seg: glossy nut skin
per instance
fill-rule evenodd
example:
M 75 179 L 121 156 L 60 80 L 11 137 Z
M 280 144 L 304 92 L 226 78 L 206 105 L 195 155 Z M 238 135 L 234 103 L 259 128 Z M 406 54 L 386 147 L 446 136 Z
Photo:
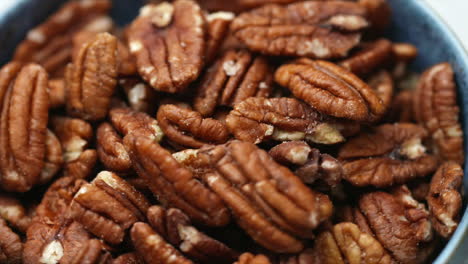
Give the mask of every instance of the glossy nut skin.
M 160 106 L 157 115 L 157 120 L 162 130 L 169 140 L 186 147 L 199 148 L 206 144 L 220 144 L 224 143 L 228 140 L 229 134 L 227 127 L 219 121 L 211 118 L 203 118 L 201 114 L 198 112 L 183 108 L 176 105 L 168 104 Z
M 98 174 L 91 184 L 83 185 L 75 195 L 70 205 L 71 216 L 78 222 L 82 224 L 87 230 L 111 244 L 118 244 L 122 242 L 125 234 L 125 230 L 130 228 L 134 222 L 145 220 L 145 213 L 149 207 L 149 203 L 143 195 L 137 191 L 123 179 L 112 173 L 107 171 L 103 171 Z
M 437 159 L 432 155 L 427 153 L 427 148 L 420 142 L 428 137 L 427 131 L 423 128 L 417 125 L 409 123 L 395 123 L 382 125 L 377 127 L 370 132 L 364 133 L 359 136 L 348 141 L 340 150 L 338 154 L 338 158 L 343 161 L 344 179 L 357 186 L 366 186 L 387 187 L 396 184 L 401 184 L 415 178 L 425 176 L 436 170 L 437 166 Z
M 300 59 L 288 64 L 286 64 L 278 68 L 275 73 L 275 81 L 281 85 L 288 88 L 294 96 L 308 103 L 309 105 L 322 113 L 336 117 L 359 121 L 372 121 L 378 118 L 384 114 L 386 109 L 381 99 L 373 89 L 356 76 L 347 70 L 330 62 L 324 61 L 314 61 L 307 59 Z
M 306 139 L 316 143 L 331 144 L 342 142 L 344 139 L 340 132 L 332 123 L 333 121 L 310 107 L 306 104 L 294 98 L 267 98 L 251 97 L 240 103 L 232 110 L 226 118 L 226 124 L 230 131 L 236 138 L 240 140 L 257 144 L 268 139 L 273 139 L 282 141 L 293 140 L 301 140 Z
M 458 225 L 462 203 L 461 186 L 462 186 L 463 172 L 462 168 L 455 162 L 449 161 L 442 164 L 435 173 L 431 180 L 427 201 L 431 215 L 431 221 L 433 224 L 435 231 L 444 238 L 449 238 L 454 232 Z
M 89 26 L 93 21 L 97 17 L 101 16 L 109 11 L 111 6 L 111 1 L 104 0 L 102 1 L 96 1 L 79 3 L 77 2 L 70 2 L 65 4 L 55 13 L 47 19 L 44 23 L 29 31 L 25 40 L 19 44 L 15 52 L 14 57 L 14 61 L 31 62 L 35 62 L 43 66 L 52 75 L 59 75 L 63 74 L 63 67 L 70 61 L 72 52 L 72 38 L 74 33 Z
M 457 93 L 453 70 L 450 64 L 446 63 L 441 63 L 430 68 L 423 73 L 419 82 L 413 98 L 413 109 L 416 120 L 418 122 L 428 130 L 432 138 L 434 145 L 434 151 L 442 161 L 451 160 L 461 164 L 464 162 L 463 139 L 463 134 L 460 123 L 458 118 L 460 110 L 457 104 Z
M 0 218 L 0 262 L 3 263 L 14 264 L 18 264 L 22 263 L 23 244 L 22 244 L 20 236 L 14 232 L 2 218 Z
M 174 93 L 182 91 L 193 81 L 197 78 L 201 71 L 203 64 L 203 57 L 205 54 L 205 34 L 206 30 L 205 26 L 206 22 L 202 11 L 196 2 L 189 0 L 179 0 L 172 3 L 150 4 L 143 7 L 140 11 L 140 15 L 132 23 L 128 32 L 128 43 L 131 53 L 135 56 L 138 70 L 143 79 L 151 85 L 154 89 L 165 92 Z
M 67 66 L 66 75 L 66 85 L 67 113 L 75 117 L 82 118 L 86 120 L 101 120 L 105 118 L 109 110 L 111 97 L 113 95 L 117 82 L 117 71 L 118 67 L 117 60 L 117 39 L 108 33 L 100 33 L 90 41 L 80 47 L 80 51 L 77 57 L 72 63 Z
M 3 189 L 8 191 L 25 192 L 39 182 L 46 152 L 47 125 L 48 119 L 48 96 L 47 89 L 48 75 L 42 67 L 36 64 L 28 64 L 23 67 L 19 64 L 14 62 L 2 67 L 0 74 L 0 89 L 2 104 L 0 123 L 0 156 L 1 174 L 0 181 Z
M 260 56 L 256 56 L 245 50 L 228 50 L 205 72 L 202 80 L 198 87 L 197 93 L 194 100 L 194 109 L 199 112 L 204 116 L 212 116 L 217 106 L 228 106 L 232 107 L 250 97 L 269 97 L 272 91 L 273 85 L 272 69 L 265 57 Z
M 369 24 L 365 17 L 365 9 L 357 4 L 350 2 L 316 1 L 308 1 L 289 4 L 284 6 L 273 4 L 263 6 L 241 14 L 235 18 L 231 25 L 231 29 L 236 37 L 252 51 L 279 56 L 302 56 L 323 59 L 344 57 L 351 48 L 358 44 L 361 35 L 360 31 Z

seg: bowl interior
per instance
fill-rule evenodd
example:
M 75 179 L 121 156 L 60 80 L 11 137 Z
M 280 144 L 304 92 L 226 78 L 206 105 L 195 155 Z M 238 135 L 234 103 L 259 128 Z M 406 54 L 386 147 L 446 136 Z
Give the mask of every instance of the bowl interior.
M 461 110 L 461 120 L 464 131 L 465 153 L 468 153 L 467 143 L 468 139 L 468 125 L 467 121 L 468 115 L 468 87 L 468 55 L 458 40 L 439 17 L 422 0 L 388 0 L 393 9 L 393 17 L 392 26 L 389 30 L 387 36 L 394 41 L 410 42 L 418 47 L 419 55 L 412 65 L 413 69 L 419 72 L 436 63 L 447 61 L 453 66 L 455 72 L 459 95 L 458 99 Z M 17 7 L 0 14 L 0 42 L 3 46 L 0 50 L 0 64 L 2 65 L 10 59 L 15 47 L 24 37 L 28 29 L 38 24 L 61 5 L 65 1 L 49 0 L 36 1 L 32 0 L 17 0 Z M 466 253 L 462 252 L 463 248 L 468 249 L 468 238 L 463 242 L 468 226 L 468 212 L 466 208 L 468 192 L 468 174 L 465 168 L 464 185 L 464 204 L 461 223 L 449 242 L 445 247 L 434 263 L 463 263 Z M 138 13 L 139 8 L 145 0 L 113 0 L 114 4 L 112 15 L 119 25 L 124 25 L 131 21 Z

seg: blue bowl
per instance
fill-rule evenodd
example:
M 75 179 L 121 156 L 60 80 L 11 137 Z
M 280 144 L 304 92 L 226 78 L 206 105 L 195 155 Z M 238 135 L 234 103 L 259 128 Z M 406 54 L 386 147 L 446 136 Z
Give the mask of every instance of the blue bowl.
M 461 119 L 464 130 L 465 153 L 468 153 L 468 56 L 460 42 L 436 13 L 422 0 L 388 0 L 393 9 L 393 20 L 387 36 L 394 41 L 409 42 L 417 46 L 420 54 L 412 65 L 413 69 L 420 72 L 436 63 L 448 61 L 453 67 L 455 72 L 459 95 L 458 99 L 462 114 Z M 61 5 L 65 1 L 49 0 L 14 0 L 16 5 L 0 14 L 0 42 L 3 46 L 0 50 L 0 66 L 9 61 L 17 44 L 22 40 L 28 30 L 38 24 Z M 466 263 L 465 260 L 468 255 L 468 212 L 466 208 L 468 192 L 468 171 L 465 167 L 464 185 L 463 189 L 465 194 L 462 218 L 458 228 L 450 240 L 434 262 L 438 264 L 447 263 Z M 125 25 L 137 15 L 139 7 L 143 5 L 144 0 L 113 0 L 114 4 L 112 15 L 118 24 Z M 468 164 L 468 154 L 466 156 L 465 164 Z

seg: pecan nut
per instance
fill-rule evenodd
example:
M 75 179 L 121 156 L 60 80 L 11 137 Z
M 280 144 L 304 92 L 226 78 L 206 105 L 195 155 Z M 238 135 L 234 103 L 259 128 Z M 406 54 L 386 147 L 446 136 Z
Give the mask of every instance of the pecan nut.
M 192 219 L 197 222 L 212 226 L 221 226 L 225 225 L 229 222 L 230 218 L 229 212 L 219 197 L 200 182 L 190 171 L 179 164 L 168 151 L 152 140 L 144 135 L 136 133 L 131 133 L 124 138 L 124 143 L 126 148 L 130 155 L 134 168 L 140 177 L 147 180 L 150 188 L 153 193 L 163 205 L 172 206 L 180 209 Z
M 237 258 L 238 254 L 233 250 L 224 244 L 206 235 L 194 227 L 187 215 L 178 209 L 172 208 L 166 210 L 159 206 L 153 206 L 148 209 L 147 215 L 148 220 L 153 229 L 167 241 L 177 248 L 186 256 L 197 261 L 197 263 L 231 263 Z
M 48 75 L 42 67 L 36 64 L 30 64 L 20 68 L 17 63 L 12 63 L 3 67 L 0 74 L 0 86 L 3 102 L 1 113 L 0 126 L 0 141 L 1 145 L 0 152 L 1 175 L 0 180 L 3 190 L 23 192 L 27 191 L 40 180 L 42 170 L 44 166 L 44 160 L 46 153 L 47 123 L 48 121 Z
M 53 132 L 47 129 L 46 143 L 45 141 L 46 150 L 44 162 L 44 166 L 41 172 L 39 183 L 43 184 L 49 182 L 58 172 L 62 168 L 63 162 L 62 146 L 59 140 Z
M 453 70 L 450 64 L 446 63 L 442 63 L 432 67 L 423 73 L 414 95 L 413 100 L 414 113 L 416 120 L 428 130 L 432 138 L 434 145 L 434 151 L 442 161 L 452 160 L 460 164 L 464 163 L 463 139 L 463 135 L 460 123 L 458 119 L 459 112 L 459 108 L 457 104 L 457 93 Z
M 225 10 L 234 12 L 238 12 L 246 10 L 250 8 L 261 6 L 265 4 L 273 4 L 271 3 L 285 4 L 297 1 L 299 0 L 235 0 L 227 2 L 221 2 L 217 0 L 199 0 L 201 6 L 205 9 L 212 11 L 216 11 Z
M 23 245 L 20 236 L 13 231 L 7 224 L 6 221 L 0 218 L 0 262 L 3 263 L 14 264 L 18 264 L 22 263 Z
M 250 253 L 243 253 L 236 262 L 233 263 L 236 264 L 271 264 L 271 263 L 267 257 L 263 255 L 254 255 Z
M 325 114 L 337 117 L 360 121 L 372 121 L 383 115 L 386 110 L 382 101 L 376 92 L 364 82 L 356 76 L 345 69 L 330 62 L 322 61 L 314 61 L 307 59 L 301 59 L 288 64 L 284 65 L 277 69 L 275 76 L 275 80 L 281 85 L 288 88 L 294 96 L 306 102 L 312 107 Z
M 365 9 L 356 3 L 350 2 L 322 1 L 307 1 L 305 2 L 294 3 L 284 6 L 271 4 L 241 14 L 235 18 L 231 25 L 231 29 L 236 37 L 253 51 L 271 55 L 302 56 L 321 59 L 343 57 L 359 42 L 362 29 L 368 26 L 368 22 L 365 17 Z
M 60 108 L 64 106 L 65 104 L 65 83 L 64 79 L 51 79 L 48 84 L 49 90 L 48 88 L 49 98 L 49 108 L 55 109 L 56 108 Z
M 393 99 L 389 110 L 386 119 L 390 121 L 399 122 L 410 122 L 414 121 L 413 113 L 412 108 L 414 92 L 412 91 L 404 90 L 397 93 Z
M 339 161 L 327 154 L 321 154 L 319 150 L 310 147 L 306 142 L 300 141 L 291 141 L 282 143 L 274 147 L 268 152 L 277 162 L 286 166 L 292 167 L 294 174 L 298 176 L 304 183 L 311 184 L 318 180 L 323 181 L 330 186 L 336 186 L 341 180 L 343 173 L 343 168 Z
M 234 51 L 236 50 L 229 50 L 207 70 L 201 82 L 198 86 L 197 94 L 194 100 L 194 109 L 199 112 L 204 116 L 210 116 L 214 113 L 216 106 L 220 105 L 232 107 L 250 97 L 269 97 L 272 91 L 272 87 L 273 78 L 272 70 L 265 57 L 259 56 L 254 56 L 246 50 Z
M 99 1 L 92 1 L 70 2 L 62 6 L 62 8 L 54 14 L 45 22 L 28 32 L 26 39 L 17 47 L 14 56 L 14 61 L 33 62 L 41 64 L 50 74 L 54 74 L 62 69 L 70 60 L 72 52 L 72 38 L 74 33 L 91 25 L 96 19 L 109 11 L 111 6 L 111 1 L 107 0 L 101 0 Z
M 168 243 L 157 233 L 147 224 L 142 222 L 137 222 L 139 223 L 135 223 L 131 229 L 131 239 L 136 250 L 145 261 L 147 263 L 153 264 L 162 263 L 187 264 L 192 264 L 193 262 L 187 259 L 178 251 Z
M 122 242 L 125 234 L 125 230 L 129 229 L 135 222 L 145 220 L 145 214 L 150 205 L 145 197 L 125 181 L 109 171 L 103 171 L 98 174 L 91 184 L 84 184 L 75 195 L 70 205 L 71 216 L 78 222 L 82 224 L 87 230 L 111 244 L 118 244 Z
M 124 78 L 119 80 L 119 85 L 124 89 L 129 105 L 133 110 L 150 114 L 156 113 L 155 103 L 159 97 L 154 89 L 144 82 L 139 79 L 135 78 Z
M 371 185 L 379 187 L 386 187 L 395 184 L 401 184 L 418 177 L 422 177 L 434 172 L 437 168 L 437 160 L 434 156 L 427 153 L 427 149 L 422 143 L 428 136 L 427 131 L 420 126 L 408 123 L 397 123 L 395 124 L 387 124 L 376 127 L 372 132 L 363 133 L 359 136 L 348 141 L 339 151 L 338 158 L 343 161 L 344 179 L 357 186 L 364 186 Z
M 213 61 L 217 55 L 217 54 L 220 49 L 229 30 L 230 25 L 235 16 L 232 12 L 226 12 L 220 11 L 222 12 L 217 12 L 206 15 L 207 27 L 207 36 L 205 56 L 205 61 L 209 63 Z
M 88 120 L 99 120 L 105 118 L 109 109 L 111 98 L 114 92 L 117 81 L 117 39 L 113 36 L 107 33 L 100 33 L 92 40 L 81 46 L 80 52 L 72 64 L 68 64 L 65 78 L 67 87 L 66 89 L 67 111 L 70 115 Z
M 144 263 L 139 257 L 136 253 L 132 252 L 130 253 L 123 254 L 114 259 L 111 263 L 112 264 L 144 264 Z
M 199 148 L 206 144 L 220 144 L 224 143 L 228 140 L 229 134 L 228 130 L 225 124 L 215 119 L 209 118 L 203 118 L 199 112 L 193 111 L 175 105 L 167 104 L 160 107 L 157 114 L 157 120 L 162 130 L 169 140 L 180 145 L 195 148 Z
M 305 104 L 293 98 L 269 98 L 252 97 L 238 104 L 229 114 L 226 119 L 226 124 L 229 129 L 237 139 L 257 144 L 268 139 L 273 139 L 282 141 L 291 140 L 301 140 L 305 139 L 316 143 L 329 144 L 334 144 L 344 141 L 344 138 L 338 129 L 331 122 L 327 122 L 329 118 L 321 114 Z
M 128 38 L 130 51 L 136 58 L 138 71 L 144 80 L 157 90 L 173 93 L 181 91 L 197 78 L 201 71 L 203 64 L 203 58 L 205 54 L 205 18 L 198 4 L 191 0 L 178 0 L 171 3 L 165 2 L 157 5 L 153 4 L 146 5 L 140 10 L 140 14 L 137 19 L 133 21 L 128 32 Z
M 390 24 L 391 20 L 391 10 L 389 5 L 386 0 L 358 0 L 358 3 L 366 9 L 366 16 L 370 23 L 373 30 L 377 32 L 381 32 L 387 28 Z
M 427 196 L 427 201 L 431 215 L 431 220 L 435 230 L 444 238 L 449 238 L 458 226 L 459 216 L 462 204 L 462 199 L 460 191 L 463 177 L 463 170 L 457 163 L 448 161 L 442 164 L 434 175 L 431 180 L 429 192 Z
M 20 232 L 25 233 L 31 221 L 31 217 L 27 213 L 25 208 L 20 201 L 12 196 L 4 194 L 0 194 L 0 219 L 4 219 L 8 224 L 17 230 L 22 231 Z

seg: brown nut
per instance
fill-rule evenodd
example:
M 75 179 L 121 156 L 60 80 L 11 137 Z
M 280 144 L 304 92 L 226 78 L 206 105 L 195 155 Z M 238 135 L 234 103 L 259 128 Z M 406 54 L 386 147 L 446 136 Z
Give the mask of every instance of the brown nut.
M 273 4 L 264 6 L 241 14 L 235 18 L 231 25 L 231 29 L 236 37 L 253 51 L 271 55 L 301 56 L 324 59 L 344 57 L 350 49 L 359 43 L 362 29 L 368 26 L 368 22 L 365 17 L 365 9 L 356 3 L 350 2 L 322 1 L 306 1 L 283 6 Z
M 269 97 L 272 91 L 273 85 L 273 81 L 272 70 L 265 57 L 259 56 L 254 56 L 246 50 L 234 51 L 236 50 L 229 50 L 206 71 L 201 82 L 198 86 L 197 94 L 194 100 L 194 109 L 199 112 L 204 116 L 210 116 L 214 113 L 216 106 L 220 105 L 232 107 L 250 97 Z
M 463 132 L 458 118 L 460 109 L 457 104 L 457 93 L 453 70 L 450 64 L 446 63 L 442 63 L 432 67 L 424 72 L 417 87 L 413 100 L 413 109 L 416 120 L 428 130 L 432 138 L 434 145 L 434 151 L 439 158 L 443 161 L 451 160 L 463 165 L 464 160 L 463 139 Z
M 111 1 L 107 0 L 102 0 L 98 1 L 92 1 L 70 2 L 62 6 L 61 9 L 47 19 L 44 23 L 29 31 L 25 40 L 16 49 L 14 56 L 14 61 L 30 62 L 28 61 L 39 63 L 51 74 L 55 75 L 64 68 L 71 58 L 72 48 L 72 38 L 74 33 L 87 27 L 94 27 L 95 20 L 100 16 L 108 12 L 111 6 Z
M 225 2 L 226 1 L 210 0 L 197 0 L 203 8 L 212 11 L 225 11 L 238 12 L 246 10 L 250 8 L 261 6 L 265 4 L 273 4 L 271 3 L 285 4 L 293 2 L 297 2 L 299 0 L 236 0 Z
M 90 235 L 79 223 L 69 220 L 55 224 L 51 224 L 40 222 L 34 222 L 28 230 L 27 236 L 27 240 L 24 246 L 23 261 L 25 263 L 39 264 L 46 263 L 106 263 L 110 256 L 104 249 L 104 245 L 100 240 L 92 239 Z
M 137 191 L 123 179 L 112 173 L 107 171 L 102 171 L 96 177 L 91 184 L 84 184 L 75 195 L 70 205 L 71 216 L 78 222 L 82 224 L 87 230 L 110 244 L 118 244 L 122 242 L 125 234 L 125 230 L 129 229 L 135 222 L 145 220 L 145 213 L 149 207 L 149 203 L 143 195 Z
M 384 112 L 387 113 L 392 104 L 392 102 L 394 91 L 394 83 L 390 73 L 385 70 L 381 70 L 371 75 L 367 81 L 369 85 L 375 92 L 380 99 L 382 104 L 384 108 Z M 380 116 L 381 120 L 384 116 Z M 378 119 L 372 121 L 378 121 Z
M 23 233 L 25 233 L 31 221 L 31 217 L 27 214 L 26 210 L 19 200 L 10 195 L 4 194 L 0 194 L 0 219 L 4 219 L 8 224 Z
M 39 182 L 44 164 L 44 160 L 46 153 L 46 147 L 48 112 L 48 94 L 47 90 L 48 76 L 44 69 L 40 66 L 36 64 L 29 64 L 21 68 L 18 63 L 13 62 L 3 67 L 0 73 L 0 90 L 2 102 L 0 125 L 0 160 L 1 174 L 0 181 L 3 189 L 9 191 L 23 192 L 28 191 L 31 187 Z
M 44 166 L 41 172 L 39 183 L 43 184 L 49 182 L 58 172 L 62 168 L 63 162 L 62 146 L 59 140 L 53 132 L 47 129 L 46 143 L 45 141 L 46 147 L 46 151 L 45 155 Z
M 449 161 L 442 164 L 432 178 L 429 191 L 427 198 L 427 201 L 431 215 L 431 221 L 437 233 L 445 238 L 449 238 L 455 230 L 457 228 L 460 216 L 460 212 L 462 204 L 462 198 L 460 190 L 462 184 L 463 174 L 463 170 L 457 163 Z
M 130 253 L 126 253 L 119 256 L 113 260 L 112 260 L 111 264 L 144 264 L 144 263 L 136 253 L 132 252 Z
M 390 61 L 392 53 L 392 43 L 386 39 L 382 38 L 372 42 L 363 44 L 360 51 L 354 54 L 350 57 L 340 62 L 339 65 L 345 68 L 355 74 L 361 76 L 369 73 L 373 71 L 386 62 Z
M 139 254 L 145 261 L 146 263 L 153 264 L 165 263 L 182 264 L 192 264 L 193 262 L 185 258 L 184 256 L 168 243 L 147 224 L 142 222 L 139 222 L 134 224 L 131 230 L 131 239 L 134 247 Z
M 401 184 L 415 178 L 425 176 L 436 170 L 437 166 L 437 161 L 435 157 L 426 153 L 426 148 L 422 143 L 428 136 L 427 132 L 423 127 L 408 123 L 397 123 L 395 124 L 387 124 L 376 127 L 372 132 L 363 133 L 359 136 L 348 141 L 339 151 L 338 158 L 343 161 L 344 179 L 357 186 L 366 186 L 371 185 L 379 187 L 385 187 L 397 184 Z
M 160 107 L 157 114 L 157 120 L 162 130 L 169 140 L 180 145 L 195 148 L 199 148 L 206 144 L 220 144 L 224 143 L 228 140 L 229 134 L 226 125 L 217 120 L 210 118 L 203 118 L 199 112 L 193 111 L 171 104 L 167 104 Z
M 321 114 L 302 102 L 293 98 L 268 98 L 252 97 L 238 104 L 229 114 L 226 119 L 227 126 L 232 134 L 238 139 L 256 144 L 269 139 L 273 139 L 281 141 L 294 140 L 301 140 L 305 139 L 316 143 L 327 144 L 334 144 L 344 141 L 344 138 L 336 127 L 331 122 L 327 122 L 329 118 Z
M 343 68 L 332 63 L 324 61 L 314 61 L 307 59 L 301 59 L 282 66 L 275 72 L 275 80 L 281 85 L 288 88 L 292 92 L 294 96 L 306 102 L 311 106 L 320 112 L 332 116 L 359 121 L 372 121 L 378 118 L 384 114 L 386 110 L 382 100 L 374 90 L 355 75 Z
M 81 46 L 80 52 L 72 64 L 68 64 L 65 78 L 67 87 L 66 89 L 67 111 L 70 115 L 88 120 L 99 120 L 105 118 L 110 106 L 110 101 L 115 89 L 117 81 L 117 39 L 113 36 L 107 33 L 100 33 L 92 40 Z
M 366 10 L 366 16 L 370 23 L 373 30 L 377 32 L 381 32 L 385 30 L 390 24 L 391 20 L 391 8 L 386 0 L 358 0 L 359 5 L 363 6 Z
M 154 89 L 140 79 L 138 78 L 124 78 L 119 80 L 119 84 L 124 90 L 127 96 L 127 100 L 131 108 L 136 111 L 143 112 L 147 113 L 151 115 L 156 112 L 156 105 L 155 103 L 159 97 Z
M 239 257 L 238 261 L 234 262 L 234 264 L 271 264 L 271 263 L 267 257 L 263 255 L 254 255 L 250 253 L 244 253 Z
M 172 156 L 169 151 L 163 148 L 153 140 L 140 133 L 131 133 L 124 138 L 124 143 L 126 148 L 130 155 L 134 168 L 140 177 L 146 179 L 152 192 L 163 205 L 175 207 L 180 209 L 196 222 L 211 226 L 224 226 L 229 222 L 230 218 L 229 212 L 220 198 L 206 187 L 187 169 L 181 166 Z
M 414 92 L 406 90 L 405 91 L 401 91 L 396 94 L 392 101 L 392 103 L 388 112 L 386 120 L 397 122 L 410 122 L 414 121 L 413 113 L 412 109 L 413 99 Z
M 211 13 L 206 15 L 207 27 L 207 36 L 205 56 L 205 64 L 209 64 L 214 60 L 224 41 L 228 33 L 230 25 L 235 16 L 232 12 L 224 12 L 222 11 L 220 12 Z
M 304 183 L 311 184 L 318 180 L 325 182 L 328 186 L 336 186 L 341 180 L 343 173 L 343 169 L 340 162 L 328 154 L 321 154 L 319 150 L 310 147 L 306 142 L 300 141 L 291 141 L 282 143 L 272 148 L 268 153 L 279 163 L 286 166 L 292 167 L 294 174 L 298 176 Z
M 22 264 L 23 245 L 20 236 L 11 230 L 9 226 L 7 225 L 6 221 L 0 218 L 0 263 L 13 264 Z
M 133 21 L 128 32 L 128 38 L 130 51 L 136 58 L 138 71 L 144 80 L 157 90 L 173 93 L 179 92 L 183 90 L 193 81 L 197 78 L 203 65 L 203 58 L 205 54 L 205 23 L 204 16 L 198 4 L 191 0 L 178 0 L 171 3 L 165 2 L 157 5 L 153 4 L 149 4 L 143 7 L 140 11 L 140 15 Z
M 60 108 L 64 106 L 65 106 L 65 100 L 66 102 L 65 95 L 65 80 L 63 79 L 51 79 L 53 80 L 49 80 L 48 87 L 49 87 L 48 91 L 49 95 L 49 108 L 55 109 L 56 108 Z
M 401 263 L 424 263 L 426 255 L 424 251 L 425 243 L 431 241 L 432 237 L 432 228 L 428 218 L 429 214 L 423 205 L 414 200 L 406 187 L 402 186 L 394 191 L 394 195 L 379 191 L 366 194 L 359 200 L 359 207 L 376 237 L 395 259 Z
M 157 120 L 142 112 L 135 111 L 127 107 L 119 107 L 111 109 L 109 113 L 110 120 L 116 131 L 123 136 L 136 132 L 142 133 L 156 142 L 160 142 L 164 135 L 164 134 L 159 126 Z
M 233 250 L 224 244 L 206 235 L 197 229 L 192 225 L 188 216 L 178 209 L 172 208 L 166 210 L 159 206 L 153 206 L 148 209 L 147 216 L 150 224 L 158 234 L 160 234 L 163 238 L 181 251 L 186 256 L 197 261 L 197 263 L 223 263 L 230 264 L 237 258 L 238 254 Z
M 309 238 L 313 236 L 311 231 L 331 215 L 333 205 L 327 196 L 308 189 L 301 180 L 285 167 L 279 165 L 264 151 L 258 148 L 254 144 L 240 141 L 233 141 L 225 145 L 219 145 L 211 149 L 201 150 L 197 154 L 201 159 L 208 158 L 209 166 L 216 170 L 203 174 L 203 179 L 223 200 L 230 208 L 238 224 L 258 243 L 264 247 L 278 253 L 297 253 L 303 249 L 303 244 L 295 237 L 304 238 Z

